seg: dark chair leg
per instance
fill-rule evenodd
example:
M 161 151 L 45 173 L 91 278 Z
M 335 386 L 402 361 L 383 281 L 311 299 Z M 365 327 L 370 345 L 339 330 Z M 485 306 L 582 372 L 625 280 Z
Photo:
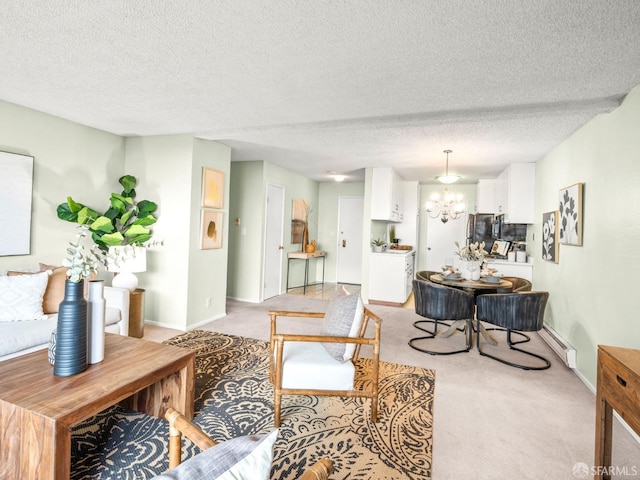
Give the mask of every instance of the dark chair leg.
M 548 369 L 551 364 L 547 359 L 537 354 L 520 349 L 514 346 L 516 345 L 530 341 L 530 336 L 518 331 L 513 331 L 509 329 L 497 328 L 489 328 L 485 330 L 490 330 L 507 331 L 507 345 L 509 349 L 537 358 L 544 362 L 544 365 L 539 367 L 535 367 L 514 363 L 490 354 L 483 352 L 481 348 L 480 335 L 477 335 L 477 348 L 480 355 L 488 357 L 507 365 L 525 370 L 541 370 Z M 512 332 L 521 336 L 525 339 L 517 341 L 512 341 L 511 336 Z M 480 320 L 477 320 L 478 324 L 477 326 L 478 332 L 480 329 Z
M 412 338 L 408 343 L 410 347 L 423 353 L 427 353 L 433 355 L 450 355 L 460 353 L 468 352 L 471 348 L 472 343 L 471 338 L 471 320 L 466 321 L 466 324 L 464 328 L 457 328 L 457 330 L 465 332 L 466 340 L 466 348 L 464 349 L 445 352 L 432 351 L 415 345 L 417 341 L 433 339 L 437 334 L 438 324 L 441 324 L 450 327 L 451 325 L 444 322 L 440 322 L 437 320 L 417 320 L 413 325 L 418 329 L 428 334 L 429 335 Z M 433 331 L 425 329 L 419 326 L 424 323 L 432 323 L 435 325 Z

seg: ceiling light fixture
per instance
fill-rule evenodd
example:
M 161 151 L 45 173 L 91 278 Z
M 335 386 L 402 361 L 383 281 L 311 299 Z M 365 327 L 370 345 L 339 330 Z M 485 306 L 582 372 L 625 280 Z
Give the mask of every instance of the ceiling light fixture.
M 439 193 L 434 193 L 426 205 L 427 214 L 432 218 L 436 218 L 440 217 L 441 223 L 446 223 L 451 219 L 456 219 L 462 217 L 465 211 L 465 204 L 462 194 L 450 193 L 446 186 L 441 199 Z M 449 184 L 459 180 L 460 176 L 448 174 L 448 154 L 452 152 L 451 150 L 445 150 L 447 158 L 446 172 L 444 176 L 435 177 L 442 183 Z
M 346 178 L 346 176 L 344 175 L 338 174 L 336 173 L 338 172 L 330 170 L 332 171 L 327 171 L 328 174 L 333 177 L 333 179 L 337 182 L 343 182 Z
M 454 183 L 460 179 L 461 177 L 458 175 L 454 175 L 456 174 L 449 175 L 448 170 L 448 157 L 450 152 L 451 154 L 452 150 L 447 149 L 449 150 L 443 150 L 446 155 L 446 166 L 445 175 L 441 175 L 434 178 L 444 184 L 450 184 Z

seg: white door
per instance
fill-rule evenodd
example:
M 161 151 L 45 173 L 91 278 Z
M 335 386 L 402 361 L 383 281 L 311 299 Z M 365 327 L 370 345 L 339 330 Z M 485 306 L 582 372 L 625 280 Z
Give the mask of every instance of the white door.
M 338 228 L 337 283 L 361 284 L 362 259 L 362 255 L 364 203 L 364 197 L 339 197 Z
M 454 253 L 457 249 L 455 245 L 456 240 L 461 246 L 465 245 L 467 218 L 466 212 L 463 216 L 455 220 L 451 219 L 446 223 L 442 223 L 440 218 L 432 219 L 427 213 L 426 232 L 426 251 L 425 260 L 426 270 L 431 271 L 441 271 L 441 267 L 448 264 L 452 264 L 456 257 Z
M 263 300 L 279 295 L 281 292 L 282 270 L 284 219 L 284 188 L 273 184 L 267 184 L 265 230 L 264 273 Z

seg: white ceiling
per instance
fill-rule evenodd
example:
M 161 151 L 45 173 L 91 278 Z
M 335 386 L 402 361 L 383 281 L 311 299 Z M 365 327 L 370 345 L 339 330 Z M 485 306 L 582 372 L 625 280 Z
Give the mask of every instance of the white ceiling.
M 327 171 L 361 176 L 366 166 L 393 166 L 404 178 L 429 183 L 444 170 L 444 149 L 452 149 L 450 171 L 462 174 L 466 183 L 494 176 L 508 163 L 537 161 L 569 135 L 599 113 L 611 111 L 640 80 L 640 1 L 636 0 L 341 0 L 108 0 L 4 0 L 0 17 L 0 99 L 122 135 L 146 135 L 188 133 L 232 146 L 232 160 L 267 160 L 320 181 L 327 180 Z

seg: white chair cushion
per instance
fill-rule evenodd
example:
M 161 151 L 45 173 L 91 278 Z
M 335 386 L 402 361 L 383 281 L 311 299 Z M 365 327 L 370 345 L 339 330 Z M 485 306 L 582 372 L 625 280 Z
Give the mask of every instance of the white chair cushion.
M 305 342 L 285 342 L 283 350 L 283 364 L 282 387 L 292 389 L 337 390 L 352 390 L 354 386 L 355 366 L 350 362 L 345 362 L 333 358 L 321 343 Z

